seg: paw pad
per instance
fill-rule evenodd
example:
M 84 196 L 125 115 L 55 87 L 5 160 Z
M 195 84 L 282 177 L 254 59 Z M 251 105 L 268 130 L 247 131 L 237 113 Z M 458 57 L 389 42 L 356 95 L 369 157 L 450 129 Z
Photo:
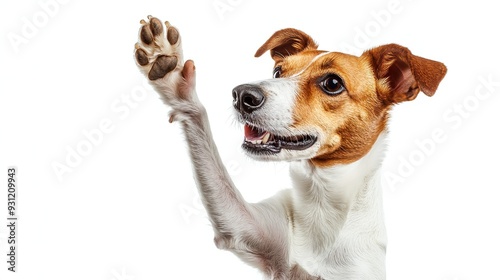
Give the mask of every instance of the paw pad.
M 170 26 L 170 25 L 167 21 L 167 26 L 169 27 L 167 31 L 167 39 L 172 46 L 178 42 L 179 34 L 178 30 L 175 28 Z
M 135 59 L 147 74 L 148 78 L 153 81 L 164 77 L 175 69 L 179 63 L 182 63 L 182 54 L 179 52 L 180 48 L 180 36 L 178 31 L 175 27 L 171 26 L 169 22 L 165 22 L 165 27 L 159 19 L 148 15 L 148 21 L 145 20 L 141 20 L 142 27 L 141 27 L 139 35 L 139 41 L 136 45 Z M 166 29 L 166 35 L 164 32 Z
M 148 64 L 149 62 L 149 60 L 147 54 L 144 50 L 140 49 L 138 49 L 135 54 L 137 62 L 140 64 L 138 65 L 144 66 Z
M 161 21 L 159 19 L 155 18 L 152 18 L 151 17 L 149 26 L 153 36 L 158 36 L 163 33 L 163 25 Z
M 147 77 L 151 80 L 156 80 L 162 78 L 168 73 L 175 69 L 176 66 L 178 61 L 176 57 L 174 57 L 162 55 L 157 58 L 152 67 Z

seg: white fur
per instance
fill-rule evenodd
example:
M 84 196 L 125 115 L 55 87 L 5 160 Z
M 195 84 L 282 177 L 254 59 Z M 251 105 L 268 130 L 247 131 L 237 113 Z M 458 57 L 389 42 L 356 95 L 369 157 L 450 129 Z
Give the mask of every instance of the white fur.
M 379 167 L 384 154 L 385 144 L 385 132 L 379 138 L 369 153 L 357 161 L 350 164 L 335 166 L 328 168 L 317 168 L 305 161 L 293 162 L 291 166 L 291 174 L 294 186 L 293 195 L 293 200 L 295 207 L 295 230 L 292 236 L 291 259 L 299 264 L 312 275 L 320 275 L 325 279 L 385 279 L 384 268 L 385 249 L 386 241 L 381 200 L 380 175 Z
M 293 123 L 293 117 L 292 112 L 298 92 L 298 82 L 296 79 L 286 78 L 274 79 L 260 81 L 250 84 L 258 86 L 264 90 L 264 94 L 266 97 L 266 101 L 263 106 L 263 107 L 253 113 L 252 120 L 258 121 L 257 125 L 262 127 L 276 134 L 284 135 L 288 135 L 291 133 L 289 128 Z
M 321 57 L 331 53 L 332 52 L 324 52 L 317 55 L 302 69 L 297 73 L 291 76 L 293 77 L 297 77 L 304 73 L 305 71 L 306 70 L 317 61 Z
M 300 130 L 294 127 L 293 112 L 299 88 L 298 83 L 298 78 L 290 78 L 271 79 L 267 80 L 259 81 L 250 84 L 258 86 L 263 90 L 266 97 L 266 101 L 262 108 L 252 113 L 250 123 L 259 127 L 276 135 L 287 136 L 293 136 L 307 134 L 317 135 L 320 133 L 313 128 L 306 130 Z M 284 161 L 304 159 L 309 159 L 315 155 L 320 146 L 319 141 L 310 148 L 305 150 L 282 150 L 280 153 L 271 155 L 261 155 L 247 154 L 251 157 L 262 160 L 279 161 Z

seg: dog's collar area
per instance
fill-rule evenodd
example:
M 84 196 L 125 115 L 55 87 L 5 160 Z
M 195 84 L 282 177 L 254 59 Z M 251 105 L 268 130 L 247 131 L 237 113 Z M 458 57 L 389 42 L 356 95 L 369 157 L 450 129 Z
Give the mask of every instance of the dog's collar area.
M 311 147 L 316 142 L 317 138 L 314 136 L 306 134 L 291 136 L 283 136 L 275 135 L 263 129 L 247 123 L 244 127 L 245 137 L 242 147 L 248 151 L 255 154 L 267 154 L 271 153 L 274 154 L 279 153 L 281 149 L 294 150 L 304 150 Z

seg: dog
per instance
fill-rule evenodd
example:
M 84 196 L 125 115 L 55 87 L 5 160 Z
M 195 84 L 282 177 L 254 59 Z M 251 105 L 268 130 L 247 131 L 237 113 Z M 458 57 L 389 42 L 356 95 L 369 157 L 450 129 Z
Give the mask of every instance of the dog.
M 315 279 L 336 280 L 385 279 L 386 230 L 384 225 L 380 168 L 385 153 L 389 113 L 394 104 L 415 99 L 420 91 L 430 97 L 434 94 L 447 71 L 445 64 L 414 55 L 406 48 L 396 44 L 383 45 L 366 51 L 359 56 L 318 50 L 318 46 L 312 38 L 304 32 L 290 28 L 277 31 L 255 53 L 256 58 L 269 51 L 275 64 L 272 78 L 235 87 L 232 92 L 233 106 L 238 119 L 244 126 L 243 150 L 253 159 L 267 161 L 289 161 L 293 186 L 259 203 L 247 203 L 235 186 L 221 160 L 211 133 L 206 110 L 197 97 L 195 81 L 196 70 L 192 59 L 184 62 L 179 31 L 168 22 L 163 23 L 157 18 L 149 16 L 141 22 L 138 42 L 135 46 L 135 60 L 139 68 L 171 110 L 169 122 L 179 121 L 185 135 L 197 185 L 215 234 L 214 242 L 218 248 L 231 251 L 246 263 L 259 269 L 267 279 L 311 280 Z

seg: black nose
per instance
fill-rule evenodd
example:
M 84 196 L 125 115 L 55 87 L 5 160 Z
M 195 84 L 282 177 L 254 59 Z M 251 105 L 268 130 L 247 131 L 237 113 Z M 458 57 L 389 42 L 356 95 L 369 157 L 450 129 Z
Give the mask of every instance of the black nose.
M 233 105 L 235 109 L 242 113 L 250 113 L 260 108 L 264 104 L 265 98 L 264 94 L 260 87 L 253 85 L 244 84 L 239 86 L 235 87 L 232 92 L 233 98 Z

